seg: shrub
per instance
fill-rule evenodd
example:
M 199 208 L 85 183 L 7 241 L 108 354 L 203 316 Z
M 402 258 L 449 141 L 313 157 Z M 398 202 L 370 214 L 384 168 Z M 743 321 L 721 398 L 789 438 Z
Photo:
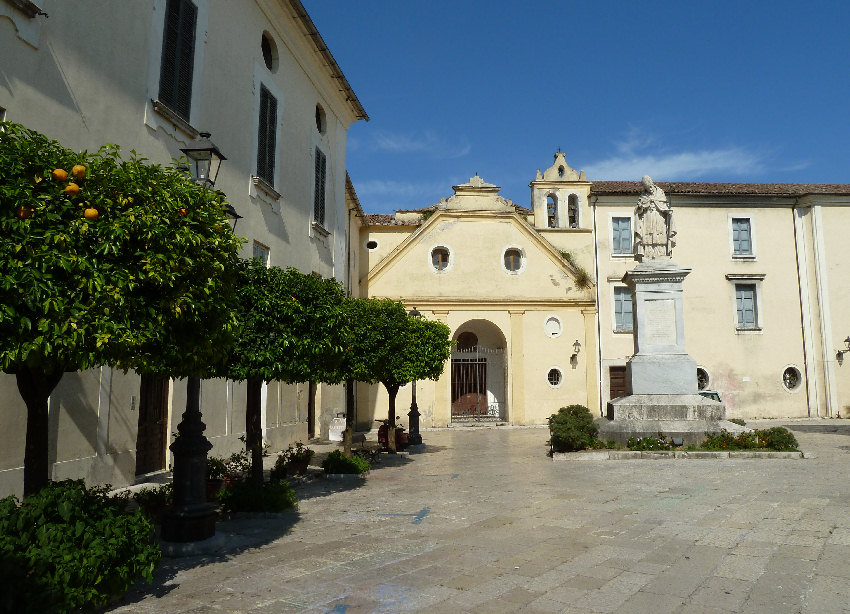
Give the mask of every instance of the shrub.
M 155 488 L 144 488 L 132 494 L 132 496 L 140 508 L 149 516 L 156 521 L 159 521 L 161 515 L 165 508 L 171 505 L 173 497 L 173 486 L 171 482 Z
M 581 405 L 572 405 L 558 409 L 557 413 L 549 417 L 549 424 L 551 435 L 551 444 L 553 452 L 565 452 L 581 450 L 592 446 L 596 439 L 598 428 L 588 408 Z
M 798 448 L 798 442 L 792 433 L 786 427 L 772 427 L 768 429 L 756 431 L 759 441 L 764 448 L 772 450 L 783 451 L 796 451 Z
M 657 437 L 650 436 L 639 438 L 632 437 L 627 440 L 627 449 L 637 451 L 671 450 L 675 448 L 672 441 L 667 441 L 663 433 L 659 432 Z
M 280 512 L 294 507 L 298 501 L 296 495 L 287 481 L 279 481 L 265 482 L 260 485 L 256 484 L 252 481 L 238 481 L 218 492 L 218 499 L 226 513 L 241 512 Z
M 0 500 L 0 575 L 4 580 L 4 590 L 0 592 L 0 610 L 20 612 L 54 612 L 89 611 L 104 606 L 114 597 L 124 593 L 140 576 L 151 582 L 153 570 L 161 557 L 160 549 L 153 540 L 153 524 L 141 510 L 125 512 L 126 498 L 109 498 L 106 487 L 86 488 L 83 481 L 68 481 L 53 483 L 19 503 L 15 496 Z
M 335 474 L 362 474 L 370 470 L 370 464 L 368 460 L 358 455 L 354 455 L 350 458 L 346 458 L 340 450 L 333 450 L 322 463 L 322 467 L 326 473 Z
M 223 458 L 212 456 L 207 456 L 207 479 L 224 479 L 227 475 L 227 465 Z
M 742 419 L 738 418 L 729 418 L 728 421 L 741 426 L 745 426 L 746 422 Z
M 706 440 L 701 444 L 701 448 L 712 450 L 739 450 L 758 449 L 782 451 L 797 451 L 798 442 L 792 433 L 782 426 L 763 430 L 756 429 L 733 436 L 724 429 L 720 433 L 714 434 L 706 433 Z

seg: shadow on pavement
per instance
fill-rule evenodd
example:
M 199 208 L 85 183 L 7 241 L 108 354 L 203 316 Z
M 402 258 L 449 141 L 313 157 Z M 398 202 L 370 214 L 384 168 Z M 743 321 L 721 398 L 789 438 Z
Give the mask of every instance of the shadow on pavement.
M 222 562 L 235 558 L 246 551 L 257 548 L 274 541 L 288 534 L 301 518 L 297 510 L 275 514 L 236 514 L 233 518 L 219 521 L 216 527 L 216 536 L 212 539 L 220 541 L 220 547 L 214 552 L 176 558 L 164 557 L 153 575 L 153 582 L 149 584 L 142 580 L 135 583 L 119 600 L 112 604 L 107 611 L 132 605 L 150 596 L 161 598 L 180 586 L 180 582 L 176 581 L 177 575 L 182 571 Z
M 790 430 L 800 432 L 825 434 L 832 433 L 844 435 L 850 435 L 850 426 L 838 424 L 833 425 L 827 424 L 822 425 L 804 424 L 785 424 L 784 426 Z

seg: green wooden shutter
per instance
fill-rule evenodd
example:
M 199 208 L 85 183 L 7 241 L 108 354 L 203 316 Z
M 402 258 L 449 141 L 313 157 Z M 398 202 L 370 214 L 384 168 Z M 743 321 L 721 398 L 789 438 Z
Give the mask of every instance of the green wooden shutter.
M 325 202 L 326 180 L 326 155 L 316 147 L 315 164 L 315 181 L 314 204 L 314 221 L 320 224 L 324 225 L 325 221 Z
M 274 182 L 276 149 L 277 100 L 265 86 L 261 85 L 260 92 L 259 124 L 258 135 L 257 174 L 273 186 Z
M 159 99 L 186 121 L 190 119 L 194 58 L 195 35 L 197 16 L 197 8 L 190 0 L 168 0 L 165 13 L 159 95 Z

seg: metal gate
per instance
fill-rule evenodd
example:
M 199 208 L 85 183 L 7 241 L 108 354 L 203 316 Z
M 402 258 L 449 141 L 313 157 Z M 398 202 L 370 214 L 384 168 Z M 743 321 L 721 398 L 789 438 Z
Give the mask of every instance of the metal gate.
M 502 420 L 502 408 L 492 391 L 488 391 L 488 358 L 481 354 L 491 354 L 496 361 L 502 354 L 502 350 L 493 350 L 476 346 L 468 349 L 456 350 L 453 354 L 451 364 L 451 413 L 452 421 L 477 420 Z M 489 364 L 492 369 L 494 364 Z

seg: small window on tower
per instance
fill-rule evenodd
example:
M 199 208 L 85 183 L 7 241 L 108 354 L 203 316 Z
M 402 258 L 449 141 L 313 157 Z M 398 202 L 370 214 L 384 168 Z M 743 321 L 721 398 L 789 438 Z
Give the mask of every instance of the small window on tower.
M 578 228 L 578 198 L 576 194 L 571 194 L 568 198 L 568 219 L 570 228 Z
M 557 211 L 557 201 L 555 195 L 547 195 L 547 227 L 552 228 L 558 228 Z

